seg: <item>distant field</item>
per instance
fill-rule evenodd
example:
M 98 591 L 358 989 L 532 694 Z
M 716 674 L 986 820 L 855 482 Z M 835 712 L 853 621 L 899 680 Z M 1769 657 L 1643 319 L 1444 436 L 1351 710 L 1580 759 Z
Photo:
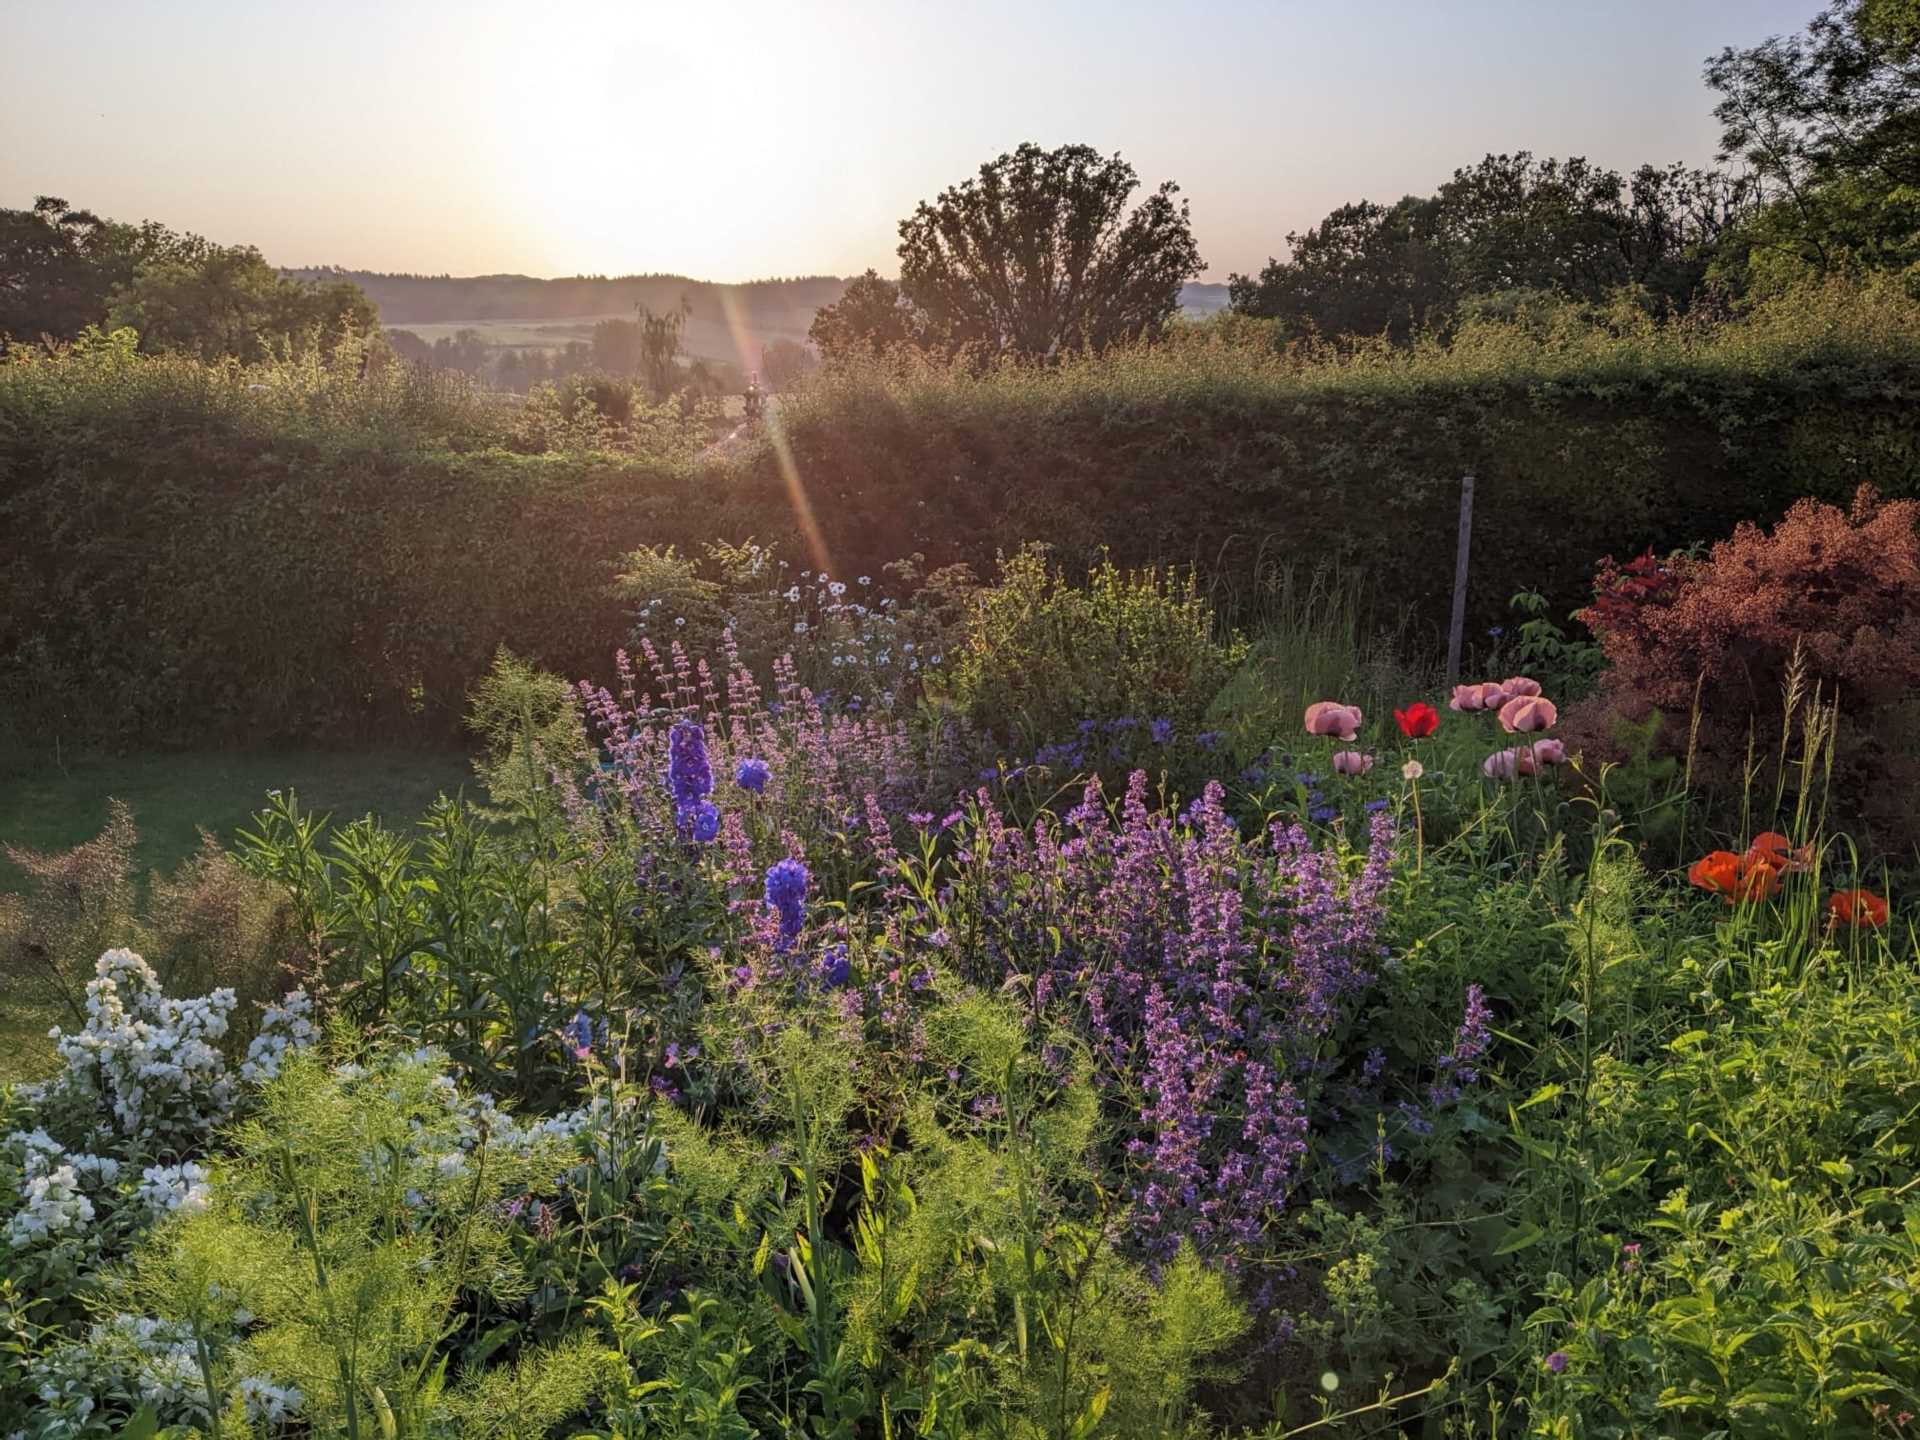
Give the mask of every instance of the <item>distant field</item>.
M 780 339 L 806 344 L 813 311 L 798 306 L 764 307 L 751 316 L 740 336 L 708 306 L 698 308 L 687 324 L 683 342 L 684 353 L 694 358 L 734 363 L 747 371 L 758 370 L 765 346 Z M 426 322 L 387 321 L 388 328 L 409 331 L 430 344 L 464 330 L 478 331 L 490 347 L 557 350 L 572 342 L 590 342 L 595 323 L 610 319 L 632 320 L 634 311 L 630 308 L 587 315 L 512 319 L 476 318 Z M 1200 318 L 1227 307 L 1227 286 L 1216 284 L 1189 284 L 1182 289 L 1181 308 L 1189 317 Z
M 558 350 L 573 342 L 590 342 L 595 324 L 608 319 L 632 320 L 630 312 L 539 320 L 471 319 L 439 322 L 393 323 L 387 328 L 411 332 L 430 345 L 442 338 L 452 339 L 460 330 L 478 331 L 488 345 L 498 348 Z M 683 352 L 692 358 L 729 362 L 749 371 L 759 369 L 764 347 L 778 339 L 806 343 L 806 325 L 751 328 L 744 335 L 745 347 L 725 324 L 696 317 L 688 322 L 683 339 Z

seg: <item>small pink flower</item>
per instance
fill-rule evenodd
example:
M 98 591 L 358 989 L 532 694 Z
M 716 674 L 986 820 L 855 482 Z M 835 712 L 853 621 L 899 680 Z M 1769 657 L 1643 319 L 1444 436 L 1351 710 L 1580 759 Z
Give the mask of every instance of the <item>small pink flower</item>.
M 1501 727 L 1510 733 L 1522 733 L 1544 731 L 1552 727 L 1557 721 L 1557 709 L 1551 701 L 1538 696 L 1524 696 L 1508 700 L 1498 711 Z
M 1323 701 L 1309 706 L 1305 715 L 1305 728 L 1310 735 L 1334 736 L 1345 741 L 1353 741 L 1363 721 L 1363 711 L 1358 707 L 1344 705 L 1337 702 Z
M 1538 765 L 1559 765 L 1566 763 L 1567 755 L 1564 743 L 1556 737 L 1533 742 L 1532 748 L 1533 758 Z
M 1500 682 L 1500 688 L 1509 699 L 1523 697 L 1542 695 L 1542 686 L 1536 681 L 1527 677 L 1512 677 Z
M 1373 767 L 1374 761 L 1372 756 L 1356 751 L 1341 751 L 1334 754 L 1332 758 L 1332 766 L 1335 772 L 1342 775 L 1357 776 L 1366 774 Z

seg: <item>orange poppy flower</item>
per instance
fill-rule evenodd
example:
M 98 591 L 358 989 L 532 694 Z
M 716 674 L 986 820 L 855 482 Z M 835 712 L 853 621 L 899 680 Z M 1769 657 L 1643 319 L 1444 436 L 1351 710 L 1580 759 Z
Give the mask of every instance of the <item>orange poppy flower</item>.
M 1832 923 L 1854 927 L 1863 926 L 1879 928 L 1887 924 L 1889 908 L 1887 900 L 1865 889 L 1833 892 L 1828 901 L 1828 911 Z
M 1787 837 L 1777 832 L 1768 831 L 1756 836 L 1749 846 L 1744 858 L 1747 863 L 1762 861 L 1781 873 L 1801 873 L 1811 868 L 1812 848 L 1809 844 L 1794 848 Z
M 1719 894 L 1729 904 L 1770 899 L 1780 888 L 1780 870 L 1765 857 L 1753 854 L 1739 855 L 1726 851 L 1715 851 L 1695 862 L 1688 870 L 1689 882 L 1697 888 Z
M 1738 887 L 1741 861 L 1739 856 L 1723 850 L 1712 852 L 1698 860 L 1688 870 L 1689 883 L 1697 888 L 1731 897 Z
M 1772 898 L 1781 889 L 1780 870 L 1763 858 L 1750 855 L 1742 858 L 1740 899 L 1759 901 Z

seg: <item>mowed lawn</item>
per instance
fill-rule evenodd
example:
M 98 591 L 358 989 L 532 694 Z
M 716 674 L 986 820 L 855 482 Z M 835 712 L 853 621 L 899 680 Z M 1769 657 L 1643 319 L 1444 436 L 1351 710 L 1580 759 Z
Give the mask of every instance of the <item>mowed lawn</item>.
M 365 751 L 219 752 L 88 758 L 0 772 L 0 843 L 41 851 L 68 849 L 96 836 L 105 825 L 111 798 L 129 804 L 140 837 L 135 857 L 140 877 L 171 870 L 197 848 L 202 827 L 229 845 L 274 788 L 296 791 L 303 809 L 331 812 L 336 824 L 371 813 L 398 827 L 418 817 L 438 794 L 476 788 L 468 756 L 458 751 L 387 750 Z M 0 1080 L 33 1078 L 47 1072 L 54 1054 L 46 1032 L 62 1015 L 6 994 L 6 980 L 0 976 Z M 0 853 L 0 893 L 22 889 L 24 874 Z

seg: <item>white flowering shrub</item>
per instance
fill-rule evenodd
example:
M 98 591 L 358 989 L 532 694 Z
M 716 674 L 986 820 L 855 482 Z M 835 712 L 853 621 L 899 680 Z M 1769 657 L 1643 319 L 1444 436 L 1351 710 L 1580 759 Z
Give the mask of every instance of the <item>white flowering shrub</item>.
M 227 1032 L 236 997 L 228 988 L 192 1000 L 166 997 L 152 969 L 132 950 L 113 948 L 98 958 L 95 979 L 87 984 L 87 1022 L 77 1034 L 54 1034 L 66 1070 L 59 1082 L 98 1102 L 103 1119 L 120 1138 L 142 1141 L 147 1148 L 184 1148 L 196 1143 L 231 1109 L 235 1085 L 218 1044 Z
M 277 1386 L 267 1379 L 257 1376 L 247 1376 L 236 1382 L 235 1390 L 243 1399 L 248 1422 L 270 1430 L 278 1429 L 299 1415 L 305 1398 L 302 1391 L 295 1385 Z
M 221 1043 L 228 1034 L 236 997 L 229 988 L 190 1000 L 165 996 L 151 967 L 134 951 L 116 948 L 101 955 L 87 990 L 86 1024 L 77 1033 L 52 1032 L 65 1068 L 52 1082 L 24 1093 L 30 1104 L 84 1131 L 75 1142 L 113 1146 L 135 1154 L 179 1153 L 202 1145 L 210 1129 L 230 1115 L 245 1083 L 260 1084 L 276 1075 L 285 1053 L 312 1043 L 316 1037 L 311 999 L 299 989 L 264 1009 L 261 1026 L 236 1074 L 228 1065 Z

